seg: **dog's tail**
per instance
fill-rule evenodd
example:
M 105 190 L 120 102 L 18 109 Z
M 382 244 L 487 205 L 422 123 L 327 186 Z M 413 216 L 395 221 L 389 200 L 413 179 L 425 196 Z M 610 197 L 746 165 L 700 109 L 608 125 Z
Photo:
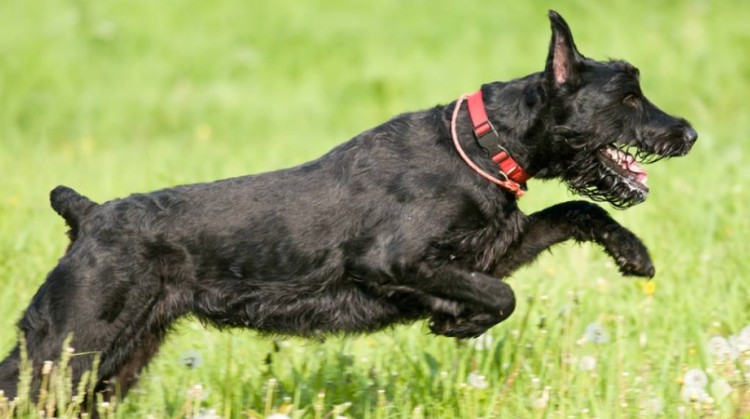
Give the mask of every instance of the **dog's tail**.
M 82 220 L 91 208 L 96 206 L 97 204 L 74 190 L 68 187 L 60 185 L 53 189 L 50 193 L 50 202 L 52 207 L 66 222 L 70 229 L 71 242 L 75 240 Z

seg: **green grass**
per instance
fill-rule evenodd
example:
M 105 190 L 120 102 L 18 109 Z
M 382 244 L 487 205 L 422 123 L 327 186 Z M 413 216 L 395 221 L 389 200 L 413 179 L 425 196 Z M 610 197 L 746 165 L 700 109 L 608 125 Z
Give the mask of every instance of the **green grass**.
M 613 216 L 639 234 L 650 248 L 657 268 L 656 290 L 620 275 L 597 247 L 564 245 L 509 280 L 520 300 L 515 316 L 490 331 L 483 345 L 430 336 L 422 323 L 372 335 L 315 342 L 292 339 L 273 342 L 246 330 L 220 334 L 189 319 L 182 321 L 129 398 L 112 408 L 115 417 L 177 417 L 213 411 L 221 417 L 267 416 L 278 411 L 293 417 L 421 418 L 434 417 L 653 417 L 656 403 L 665 417 L 750 416 L 750 353 L 721 363 L 707 351 L 709 337 L 737 335 L 750 321 L 750 244 L 750 173 L 746 160 L 750 151 L 750 49 L 749 1 L 611 1 L 569 2 L 554 6 L 568 19 L 582 53 L 597 58 L 624 57 L 641 69 L 644 92 L 665 110 L 688 117 L 702 136 L 690 156 L 658 163 L 650 168 L 651 195 L 647 203 Z M 66 245 L 62 220 L 49 209 L 47 193 L 58 184 L 66 184 L 99 201 L 141 191 L 287 167 L 317 157 L 339 143 L 397 113 L 443 104 L 487 81 L 509 79 L 542 69 L 549 35 L 546 13 L 552 2 L 417 1 L 166 1 L 6 0 L 0 3 L 0 331 L 0 353 L 8 352 L 14 341 L 13 324 Z M 534 181 L 520 205 L 530 212 L 571 197 L 560 184 Z M 691 367 L 708 372 L 710 400 L 694 404 L 681 398 L 681 377 Z M 586 326 L 597 321 L 610 337 L 600 344 L 582 340 Z M 199 354 L 202 362 L 194 368 L 185 367 L 180 358 Z M 597 360 L 593 371 L 580 368 L 584 356 Z

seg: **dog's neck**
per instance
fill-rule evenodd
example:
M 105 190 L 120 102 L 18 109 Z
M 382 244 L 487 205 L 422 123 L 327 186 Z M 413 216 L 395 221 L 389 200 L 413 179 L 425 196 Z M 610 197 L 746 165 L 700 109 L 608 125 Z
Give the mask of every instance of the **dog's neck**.
M 502 147 L 506 149 L 513 158 L 530 176 L 540 179 L 549 179 L 557 177 L 565 170 L 564 162 L 568 156 L 563 137 L 554 133 L 555 123 L 553 117 L 556 98 L 550 97 L 543 73 L 539 72 L 508 82 L 493 82 L 482 86 L 483 98 L 489 119 L 498 133 Z
M 510 152 L 502 145 L 501 139 L 487 115 L 483 99 L 482 90 L 480 89 L 468 96 L 466 100 L 475 136 L 479 145 L 489 153 L 493 161 L 498 167 L 500 173 L 510 180 L 524 189 L 526 181 L 531 177 L 523 168 L 512 156 Z
M 487 115 L 482 99 L 482 90 L 470 95 L 463 95 L 450 106 L 442 108 L 442 112 L 450 112 L 451 116 L 447 120 L 453 147 L 468 166 L 482 178 L 500 187 L 517 198 L 522 197 L 526 190 L 525 182 L 530 177 L 502 145 L 501 139 Z M 490 161 L 494 167 L 487 172 L 483 167 L 490 167 Z M 467 106 L 462 106 L 466 100 Z
M 465 95 L 448 106 L 436 108 L 441 127 L 445 127 L 445 133 L 454 140 L 452 146 L 469 166 L 481 177 L 499 186 L 519 198 L 526 192 L 526 181 L 533 176 L 525 169 L 525 162 L 528 158 L 528 150 L 523 142 L 515 139 L 517 133 L 511 124 L 507 124 L 504 112 L 498 112 L 498 103 L 488 103 L 486 99 L 488 91 L 491 96 L 496 96 L 492 89 L 501 88 L 504 83 L 496 83 L 485 85 L 472 95 Z M 467 99 L 471 98 L 471 104 Z

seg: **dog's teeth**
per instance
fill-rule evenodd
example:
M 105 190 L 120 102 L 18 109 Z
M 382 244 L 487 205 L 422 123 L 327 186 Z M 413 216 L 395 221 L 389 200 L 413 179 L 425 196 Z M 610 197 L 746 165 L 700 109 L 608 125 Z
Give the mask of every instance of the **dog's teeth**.
M 608 156 L 615 162 L 625 171 L 629 173 L 629 176 L 642 185 L 647 186 L 647 172 L 638 162 L 635 156 L 624 149 L 613 147 L 608 147 L 605 151 L 607 156 Z M 639 151 L 637 148 L 631 151 L 637 154 Z

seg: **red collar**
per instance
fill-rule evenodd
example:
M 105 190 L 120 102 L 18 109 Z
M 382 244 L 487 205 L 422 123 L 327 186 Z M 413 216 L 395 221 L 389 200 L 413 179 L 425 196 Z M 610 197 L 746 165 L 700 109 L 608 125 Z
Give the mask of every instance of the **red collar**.
M 513 193 L 518 197 L 522 196 L 526 188 L 525 183 L 531 176 L 513 159 L 505 148 L 500 145 L 500 138 L 495 129 L 488 118 L 483 101 L 481 89 L 467 97 L 468 108 L 474 129 L 474 133 L 480 146 L 489 152 L 493 161 L 497 164 L 500 172 L 507 180 L 505 183 L 509 186 L 501 185 Z

